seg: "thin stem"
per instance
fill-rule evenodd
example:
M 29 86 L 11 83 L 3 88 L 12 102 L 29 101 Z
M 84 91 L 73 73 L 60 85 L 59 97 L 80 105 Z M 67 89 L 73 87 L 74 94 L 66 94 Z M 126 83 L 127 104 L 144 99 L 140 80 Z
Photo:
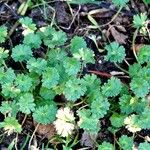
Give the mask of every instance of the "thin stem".
M 124 69 L 117 64 L 115 62 L 115 66 L 121 70 L 122 71 L 126 73 L 127 74 L 129 74 L 129 72 Z
M 125 59 L 124 58 L 125 63 L 129 66 L 130 66 L 129 62 Z
M 84 103 L 82 100 L 81 102 L 79 102 L 73 105 L 74 107 L 77 106 L 78 106 Z
M 18 150 L 17 144 L 18 142 L 18 133 L 17 133 L 15 141 L 15 150 Z
M 27 116 L 27 114 L 25 114 L 24 118 L 21 124 L 23 126 L 26 120 Z
M 3 63 L 3 64 L 6 69 L 8 69 L 8 68 L 6 64 L 4 60 Z
M 138 58 L 136 54 L 135 42 L 139 29 L 140 28 L 137 28 L 134 33 L 133 37 L 132 44 L 133 53 L 138 63 Z
M 23 146 L 19 149 L 21 150 L 25 150 L 24 149 L 28 141 L 30 136 L 29 137 L 29 133 L 26 138 L 24 144 L 23 142 Z
M 117 18 L 123 7 L 122 5 L 118 10 L 117 12 L 108 23 L 104 24 L 98 27 L 102 27 L 110 24 L 111 23 Z
M 25 70 L 26 70 L 21 61 L 20 64 L 24 71 Z
M 30 149 L 32 140 L 40 124 L 39 122 L 36 126 L 36 127 L 31 137 L 29 142 L 28 149 Z

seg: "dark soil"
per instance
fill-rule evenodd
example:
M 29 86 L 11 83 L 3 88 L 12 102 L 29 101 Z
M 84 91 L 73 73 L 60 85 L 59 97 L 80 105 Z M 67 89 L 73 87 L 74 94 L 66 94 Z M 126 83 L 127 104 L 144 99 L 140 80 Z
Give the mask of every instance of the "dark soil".
M 88 26 L 92 24 L 87 18 L 87 13 L 92 10 L 99 9 L 103 11 L 94 15 L 93 16 L 100 25 L 106 23 L 110 21 L 112 16 L 116 13 L 118 9 L 116 8 L 107 0 L 103 2 L 96 5 L 95 4 L 91 4 L 81 5 L 80 9 L 78 5 L 72 5 L 73 13 L 77 14 L 75 19 L 72 24 L 72 16 L 69 9 L 68 5 L 64 2 L 56 1 L 49 1 L 48 5 L 51 7 L 46 6 L 44 9 L 43 5 L 31 8 L 27 11 L 25 16 L 31 17 L 37 25 L 39 27 L 44 26 L 51 23 L 53 13 L 52 6 L 56 13 L 55 19 L 57 27 L 65 31 L 70 38 L 75 35 L 80 35 L 84 36 L 87 42 L 89 48 L 93 50 L 96 55 L 95 59 L 96 63 L 93 65 L 88 65 L 85 69 L 85 73 L 89 73 L 93 72 L 103 78 L 104 81 L 109 78 L 112 71 L 121 71 L 116 68 L 114 64 L 106 62 L 103 57 L 104 53 L 99 53 L 99 52 L 94 43 L 89 37 L 92 34 L 98 37 L 102 37 L 99 39 L 97 41 L 99 48 L 103 48 L 108 40 L 114 41 L 114 37 L 109 31 L 110 25 L 115 25 L 119 25 L 124 28 L 125 31 L 118 31 L 127 37 L 125 41 L 124 45 L 128 51 L 126 52 L 128 61 L 133 64 L 134 60 L 133 54 L 130 46 L 132 41 L 132 38 L 134 30 L 132 26 L 132 19 L 134 14 L 141 12 L 146 12 L 150 11 L 146 5 L 141 2 L 137 0 L 130 2 L 127 8 L 123 9 L 118 17 L 111 24 L 107 26 L 102 27 L 102 33 L 97 29 L 89 29 Z M 17 14 L 17 9 L 24 0 L 1 0 L 0 5 L 0 25 L 5 24 L 8 28 L 10 30 L 19 18 L 22 17 Z M 102 120 L 101 130 L 97 137 L 98 141 L 102 141 L 105 139 L 113 144 L 115 138 L 116 138 L 123 134 L 130 134 L 126 129 L 122 129 L 114 135 L 108 130 L 110 123 L 107 118 Z M 21 149 L 27 137 L 27 135 L 31 135 L 34 129 L 34 124 L 32 118 L 28 116 L 23 126 L 23 132 L 19 135 L 18 140 L 18 149 Z M 18 25 L 12 34 L 9 39 L 4 46 L 9 49 L 18 44 L 23 38 L 21 34 L 22 29 Z M 86 146 L 90 148 L 87 149 L 93 149 L 94 143 L 88 140 L 92 137 L 81 131 L 80 138 L 81 136 L 81 142 L 74 148 L 75 150 Z M 7 148 L 16 136 L 16 134 L 13 134 L 9 136 L 4 135 L 0 137 L 0 150 L 7 149 Z M 144 130 L 136 135 L 135 141 L 137 142 L 143 140 L 142 136 L 150 135 L 150 130 Z M 38 144 L 41 148 L 43 142 L 46 146 L 48 141 L 49 140 L 37 134 L 37 138 Z M 136 43 L 139 44 L 143 43 L 148 44 L 148 38 L 140 35 L 136 38 Z M 19 64 L 15 66 L 11 58 L 7 63 L 16 70 L 19 70 L 21 66 Z M 34 52 L 34 56 L 41 56 L 44 50 L 40 49 Z M 22 114 L 18 114 L 18 119 L 20 124 L 25 116 Z M 125 82 L 128 82 L 128 79 L 124 78 L 124 75 L 119 78 Z M 3 121 L 4 117 L 0 113 L 0 121 Z M 0 135 L 5 132 L 0 128 Z M 124 68 L 128 69 L 126 64 L 122 64 Z M 83 141 L 87 137 L 87 142 Z M 26 147 L 24 147 L 24 150 L 29 149 Z M 58 149 L 62 149 L 61 145 Z M 106 74 L 101 75 L 102 72 Z

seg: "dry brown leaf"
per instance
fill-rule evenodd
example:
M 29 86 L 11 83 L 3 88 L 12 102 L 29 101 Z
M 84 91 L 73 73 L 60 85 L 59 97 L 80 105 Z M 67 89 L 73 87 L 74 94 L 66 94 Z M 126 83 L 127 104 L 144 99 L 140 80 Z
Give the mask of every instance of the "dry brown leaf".
M 119 32 L 119 31 L 116 30 L 114 26 L 110 26 L 110 31 L 116 42 L 118 42 L 120 44 L 126 44 L 126 39 L 129 37 L 125 35 L 124 34 Z
M 135 44 L 135 49 L 136 53 L 140 51 L 139 50 L 145 45 L 141 44 Z
M 95 143 L 94 141 L 96 140 L 97 136 L 98 135 L 93 135 L 95 134 L 91 135 L 87 132 L 85 131 L 84 131 L 81 138 L 80 143 L 82 146 L 86 146 L 90 148 L 93 148 Z
M 53 124 L 44 125 L 40 124 L 36 132 L 40 135 L 45 137 L 46 138 L 50 139 L 51 138 L 53 137 L 56 132 L 55 128 Z M 38 125 L 36 124 L 38 123 L 34 122 L 34 126 Z
M 118 30 L 122 32 L 126 32 L 126 30 L 123 26 L 119 25 L 115 26 Z
M 112 12 L 109 11 L 111 10 L 104 8 L 100 9 L 98 9 L 89 11 L 88 15 L 89 14 L 91 15 L 95 18 L 106 18 L 112 16 Z

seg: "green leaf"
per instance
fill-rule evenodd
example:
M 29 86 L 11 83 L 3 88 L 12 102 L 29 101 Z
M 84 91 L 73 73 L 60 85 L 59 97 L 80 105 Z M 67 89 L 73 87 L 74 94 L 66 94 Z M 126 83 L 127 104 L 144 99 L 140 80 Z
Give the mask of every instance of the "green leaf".
M 126 94 L 122 95 L 119 99 L 119 103 L 120 107 L 122 113 L 127 114 L 129 114 L 134 112 L 139 113 L 141 113 L 147 105 L 147 104 L 146 100 L 140 99 L 141 98 L 132 97 L 131 95 L 127 95 Z
M 83 109 L 78 111 L 78 115 L 80 119 L 78 123 L 79 127 L 83 129 L 89 133 L 98 133 L 99 129 L 100 131 L 99 119 L 91 114 L 91 111 L 87 109 Z
M 86 49 L 81 48 L 81 50 L 80 48 L 77 52 L 73 53 L 73 57 L 77 59 L 79 62 L 80 60 L 83 61 L 84 66 L 88 63 L 95 63 L 95 61 L 94 56 L 95 56 L 93 51 L 91 50 L 86 48 Z
M 4 26 L 0 26 L 0 43 L 1 43 L 5 42 L 7 35 L 7 28 Z
M 4 129 L 7 133 L 9 135 L 15 132 L 17 133 L 21 133 L 22 129 L 20 124 L 18 122 L 14 117 L 8 117 L 6 118 L 5 118 L 4 122 L 1 122 L 0 124 L 0 128 L 4 128 Z
M 107 51 L 107 55 L 105 57 L 106 62 L 107 61 L 112 61 L 110 62 L 118 63 L 116 62 L 120 63 L 124 60 L 126 55 L 125 53 L 125 49 L 122 45 L 121 47 L 117 42 L 114 42 L 110 43 L 111 44 L 105 46 L 105 48 Z
M 25 18 L 20 18 L 19 21 L 21 23 L 24 30 L 22 33 L 25 37 L 27 34 L 34 33 L 34 32 L 37 28 L 36 29 L 36 24 L 34 24 L 32 19 L 28 17 L 23 17 Z
M 0 65 L 4 63 L 3 62 L 7 57 L 8 59 L 9 53 L 8 55 L 9 51 L 4 49 L 5 48 L 0 47 Z
M 133 24 L 135 28 L 140 28 L 146 25 L 147 17 L 148 16 L 144 13 L 139 14 L 135 15 L 133 17 Z
M 79 49 L 83 49 L 81 48 L 85 49 L 87 48 L 87 46 L 86 41 L 82 38 L 84 37 L 74 36 L 71 41 L 71 52 L 74 53 L 78 53 Z
M 122 135 L 119 139 L 119 143 L 122 149 L 125 150 L 132 150 L 133 144 L 133 139 L 132 138 L 125 135 Z
M 117 128 L 119 128 L 123 126 L 124 126 L 124 120 L 126 116 L 121 114 L 114 113 L 110 118 L 111 124 L 113 126 Z
M 149 62 L 150 60 L 150 45 L 146 45 L 142 47 L 141 47 L 138 53 L 138 61 L 142 64 L 146 62 Z
M 83 82 L 85 85 L 87 89 L 86 95 L 87 94 L 91 94 L 89 93 L 96 91 L 93 89 L 100 89 L 101 80 L 99 78 L 98 79 L 96 75 L 92 74 L 93 75 L 86 74 L 83 79 L 84 79 Z
M 16 62 L 20 62 L 29 60 L 32 56 L 32 52 L 30 47 L 26 45 L 20 44 L 16 46 L 12 49 L 12 55 L 11 55 L 14 61 Z
M 13 83 L 14 79 L 15 81 L 16 76 L 14 70 L 11 68 L 9 68 L 5 71 L 3 67 L 1 68 L 0 69 L 1 69 L 0 72 L 0 82 L 1 84 L 10 83 L 10 84 Z
M 33 30 L 36 30 L 36 24 L 34 24 L 32 18 L 26 17 L 22 17 L 24 18 L 20 18 L 19 21 L 22 25 L 24 28 L 29 28 Z
M 26 92 L 30 91 L 32 86 L 32 78 L 31 78 L 27 75 L 22 74 L 18 74 L 15 81 L 15 84 L 21 91 Z
M 45 72 L 43 72 L 42 77 L 42 86 L 49 89 L 55 87 L 58 83 L 59 78 L 59 74 L 57 70 L 56 69 L 51 67 L 47 67 Z
M 56 114 L 57 110 L 57 107 L 54 105 L 48 105 L 50 106 L 46 105 L 45 106 L 41 106 L 37 108 L 33 114 L 33 117 L 36 122 L 43 124 L 46 124 L 44 125 L 52 123 L 55 119 Z
M 27 69 L 29 69 L 29 72 L 34 72 L 40 75 L 46 70 L 47 66 L 47 61 L 41 58 L 36 58 L 38 59 L 32 58 L 31 59 L 27 61 Z
M 34 49 L 40 48 L 40 46 L 42 42 L 40 36 L 38 34 L 30 33 L 24 37 L 23 43 L 31 48 L 36 48 Z
M 65 69 L 65 72 L 69 75 L 78 75 L 76 74 L 80 71 L 81 67 L 81 64 L 77 59 L 68 57 L 69 58 L 67 58 L 63 61 L 63 65 Z
M 150 0 L 143 0 L 146 4 L 150 4 Z
M 17 103 L 18 107 L 19 105 L 19 109 L 22 113 L 29 114 L 32 112 L 34 112 L 35 109 L 35 105 L 33 95 L 30 93 L 26 93 L 24 94 L 20 97 L 18 102 Z
M 48 54 L 48 63 L 51 65 L 56 66 L 54 65 L 62 63 L 63 60 L 67 58 L 67 55 L 65 51 L 61 49 L 54 49 L 53 51 L 53 49 L 49 51 Z
M 106 115 L 108 110 L 109 110 L 110 105 L 107 99 L 103 97 L 97 97 L 97 99 L 92 102 L 91 105 L 91 110 L 92 114 L 98 118 L 102 118 Z
M 18 97 L 21 92 L 21 90 L 15 87 L 16 86 L 11 83 L 6 83 L 2 85 L 2 93 L 5 97 L 9 98 L 13 98 Z
M 123 7 L 127 5 L 126 4 L 130 1 L 128 0 L 112 0 L 112 1 L 114 4 L 115 5 L 119 7 Z
M 70 80 L 66 82 L 65 86 L 64 91 L 63 93 L 68 101 L 75 101 L 85 94 L 86 90 L 85 84 L 84 86 L 82 79 L 81 81 L 81 79 L 73 78 L 74 79 L 70 79 Z
M 115 149 L 112 144 L 108 143 L 110 142 L 105 142 L 105 141 L 100 145 L 98 146 L 98 150 L 115 150 Z
M 107 83 L 105 83 L 102 87 L 102 92 L 105 96 L 110 97 L 116 96 L 120 93 L 122 86 L 122 84 L 120 80 L 114 77 L 110 77 L 112 78 L 108 80 Z
M 129 66 L 129 74 L 131 77 L 136 77 L 140 75 L 138 74 L 140 72 L 140 70 L 142 70 L 142 66 L 140 64 L 137 63 L 134 63 L 134 64 Z M 143 72 L 143 71 L 142 71 Z
M 94 3 L 98 3 L 98 1 L 96 0 L 79 0 L 81 1 L 73 0 L 67 0 L 69 3 L 74 4 L 81 4 Z
M 141 129 L 141 128 L 139 124 L 138 125 L 139 116 L 134 114 L 131 115 L 125 118 L 124 123 L 126 126 L 126 127 L 130 132 L 135 133 L 142 130 Z
M 18 107 L 15 101 L 11 102 L 13 101 L 3 101 L 0 107 L 0 112 L 5 115 L 8 114 L 12 116 L 12 117 L 16 117 L 16 115 L 18 111 Z
M 32 18 L 26 17 L 22 18 L 21 19 L 20 17 L 19 22 L 22 24 L 23 28 L 28 28 L 26 29 L 30 28 L 28 29 L 35 31 L 36 29 L 36 24 L 34 24 Z
M 138 149 L 139 150 L 149 150 L 150 148 L 150 143 L 146 142 L 142 143 L 140 143 Z
M 149 83 L 145 80 L 141 78 L 133 78 L 131 81 L 130 85 L 131 89 L 137 97 L 145 97 L 149 92 L 150 88 Z
M 41 87 L 40 90 L 40 96 L 45 99 L 48 100 L 53 100 L 56 95 L 55 91 L 51 90 L 53 89 L 48 89 L 44 87 Z
M 60 30 L 61 31 L 57 31 L 53 28 L 49 26 L 48 27 L 44 27 L 40 29 L 41 32 L 39 33 L 44 42 L 44 44 L 50 48 L 53 48 L 57 46 L 57 47 L 63 45 L 64 45 L 65 41 L 66 43 L 67 37 L 66 33 Z
M 150 123 L 149 125 L 150 119 L 150 108 L 148 107 L 146 107 L 142 113 L 142 114 L 139 115 L 137 123 L 142 129 L 150 129 Z

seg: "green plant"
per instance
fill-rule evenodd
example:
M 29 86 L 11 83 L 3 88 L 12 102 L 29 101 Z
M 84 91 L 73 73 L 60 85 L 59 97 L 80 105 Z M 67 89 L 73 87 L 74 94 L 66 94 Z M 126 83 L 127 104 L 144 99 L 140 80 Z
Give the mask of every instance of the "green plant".
M 105 56 L 105 60 L 113 62 L 117 63 L 116 62 L 120 63 L 124 60 L 125 56 L 125 49 L 122 45 L 121 47 L 117 42 L 114 42 L 110 43 L 111 44 L 105 46 L 105 48 L 107 51 L 107 55 Z
M 143 0 L 146 4 L 150 4 L 150 0 Z
M 6 118 L 5 118 L 4 122 L 1 122 L 0 125 L 1 128 L 4 128 L 5 132 L 9 135 L 15 132 L 20 133 L 22 130 L 21 126 L 18 122 L 14 117 L 8 117 Z
M 7 28 L 4 26 L 0 26 L 0 43 L 6 42 L 5 41 L 5 40 L 7 36 Z
M 140 150 L 145 150 L 150 148 L 150 144 L 147 142 L 143 142 L 145 143 L 140 143 L 139 147 L 137 148 Z
M 133 143 L 133 139 L 132 138 L 125 135 L 122 135 L 119 139 L 119 143 L 122 149 L 125 150 L 132 150 Z
M 122 85 L 119 79 L 118 79 L 114 77 L 112 77 L 112 78 L 108 80 L 108 82 L 103 85 L 102 88 L 102 92 L 105 96 L 110 97 L 116 96 L 120 93 L 122 86 Z M 116 86 L 117 84 L 117 88 Z
M 135 28 L 140 28 L 146 25 L 147 17 L 147 15 L 143 13 L 142 13 L 139 15 L 140 14 L 134 15 L 133 19 L 133 23 Z
M 103 142 L 102 144 L 98 146 L 98 150 L 115 150 L 113 146 L 113 145 L 108 142 Z
M 112 0 L 112 1 L 115 5 L 120 7 L 121 5 L 121 7 L 126 5 L 129 1 L 130 0 Z
M 15 62 L 20 62 L 30 60 L 28 59 L 32 58 L 33 54 L 32 56 L 32 51 L 30 46 L 21 44 L 20 44 L 16 46 L 12 49 L 12 57 Z
M 0 123 L 0 127 L 7 131 L 10 134 L 14 132 L 20 133 L 22 129 L 21 125 L 17 122 L 17 115 L 20 111 L 25 114 L 25 117 L 30 115 L 37 124 L 29 143 L 30 145 L 34 135 L 40 124 L 52 124 L 56 127 L 57 123 L 57 133 L 59 134 L 54 137 L 61 143 L 67 143 L 64 148 L 68 148 L 75 134 L 79 132 L 79 129 L 83 129 L 90 135 L 95 136 L 101 129 L 101 124 L 105 124 L 104 116 L 109 120 L 110 124 L 108 124 L 110 130 L 114 135 L 114 132 L 119 131 L 122 127 L 126 127 L 132 134 L 142 130 L 150 129 L 149 120 L 150 122 L 150 113 L 148 97 L 150 90 L 150 54 L 149 56 L 150 45 L 143 45 L 137 53 L 137 62 L 129 66 L 128 70 L 125 70 L 121 67 L 124 60 L 126 63 L 126 50 L 124 46 L 120 45 L 116 42 L 110 42 L 109 44 L 105 44 L 106 55 L 104 57 L 105 61 L 110 62 L 123 71 L 130 80 L 126 84 L 123 79 L 118 76 L 105 75 L 109 79 L 100 79 L 97 75 L 91 74 L 88 70 L 89 64 L 95 63 L 95 54 L 87 45 L 85 40 L 83 37 L 75 36 L 69 39 L 64 31 L 58 30 L 53 27 L 49 26 L 38 28 L 33 22 L 31 18 L 26 18 L 26 17 L 19 20 L 23 30 L 23 38 L 20 43 L 9 50 L 5 49 L 5 43 L 7 36 L 7 29 L 4 25 L 0 27 L 0 43 L 4 44 L 4 46 L 0 48 L 0 80 L 2 103 L 0 107 L 0 111 L 5 117 L 4 121 Z M 134 137 L 132 138 L 124 135 L 119 138 L 114 140 L 114 147 L 111 143 L 102 141 L 100 145 L 96 144 L 98 149 L 115 149 L 115 146 L 128 150 L 132 149 Z M 144 15 L 134 17 L 134 25 L 137 29 L 143 27 L 147 19 Z M 67 115 L 63 114 L 63 118 L 60 119 L 58 111 L 63 110 L 66 106 L 68 110 L 72 109 L 73 111 L 68 111 L 68 116 L 72 116 L 71 122 L 68 117 L 66 120 Z M 113 1 L 117 6 L 122 7 L 127 4 L 128 0 L 124 1 Z M 140 143 L 139 150 L 150 145 L 147 143 Z M 70 131 L 66 131 L 67 133 L 63 130 L 67 125 L 70 127 Z M 59 123 L 65 126 L 59 131 Z M 35 55 L 35 51 L 39 50 L 41 55 Z M 78 133 L 77 135 L 77 139 L 74 140 L 73 145 L 78 142 Z M 10 60 L 12 60 L 13 64 L 14 65 L 10 65 Z M 14 66 L 16 64 L 18 68 L 16 70 Z M 66 136 L 66 142 L 63 141 Z M 139 20 L 143 22 L 138 23 Z

